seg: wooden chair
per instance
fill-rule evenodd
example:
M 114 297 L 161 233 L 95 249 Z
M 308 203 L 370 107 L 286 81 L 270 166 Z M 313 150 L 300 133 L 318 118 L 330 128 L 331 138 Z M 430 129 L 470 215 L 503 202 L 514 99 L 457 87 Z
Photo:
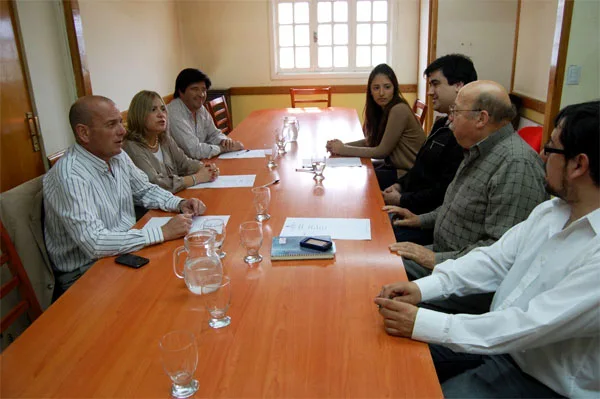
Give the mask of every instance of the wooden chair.
M 413 106 L 413 112 L 423 127 L 426 117 L 426 115 L 428 107 L 426 104 L 418 99 L 417 98 Z
M 2 284 L 0 291 L 0 299 L 3 299 L 16 288 L 21 298 L 19 302 L 9 310 L 7 314 L 1 319 L 0 326 L 0 332 L 4 333 L 10 325 L 14 323 L 23 313 L 28 312 L 31 322 L 35 320 L 41 315 L 42 311 L 30 281 L 12 242 L 1 221 L 0 228 L 1 248 L 2 254 L 0 258 L 0 267 L 7 265 L 12 276 L 9 280 Z
M 216 127 L 220 129 L 224 134 L 228 135 L 233 129 L 231 116 L 224 96 L 220 96 L 206 103 L 207 108 L 212 117 Z
M 312 103 L 327 103 L 327 107 L 331 107 L 331 87 L 324 87 L 320 88 L 290 88 L 290 92 L 292 108 L 296 108 L 297 103 L 301 104 Z M 301 96 L 311 96 L 311 98 L 299 99 L 295 97 L 300 95 Z M 314 98 L 315 95 L 320 96 L 325 96 L 326 94 L 327 98 Z
M 49 164 L 50 167 L 54 166 L 62 156 L 66 153 L 66 149 L 59 151 L 50 155 L 47 157 Z
M 541 151 L 542 144 L 543 126 L 527 126 L 522 128 L 518 132 L 519 136 L 525 141 L 538 153 Z

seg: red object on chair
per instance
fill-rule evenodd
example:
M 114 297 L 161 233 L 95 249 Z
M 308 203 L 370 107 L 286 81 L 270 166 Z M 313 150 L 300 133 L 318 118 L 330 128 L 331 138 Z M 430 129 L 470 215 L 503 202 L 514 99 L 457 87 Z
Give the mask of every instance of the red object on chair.
M 524 141 L 526 141 L 538 154 L 541 150 L 542 144 L 543 126 L 527 126 L 519 129 L 518 133 Z

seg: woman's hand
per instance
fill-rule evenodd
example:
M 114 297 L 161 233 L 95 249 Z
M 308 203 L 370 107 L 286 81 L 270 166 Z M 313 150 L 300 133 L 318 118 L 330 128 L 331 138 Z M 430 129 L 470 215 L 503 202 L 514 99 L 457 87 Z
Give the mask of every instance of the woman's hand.
M 211 182 L 215 180 L 219 175 L 219 170 L 214 163 L 205 164 L 194 176 L 197 183 Z
M 344 146 L 344 144 L 341 140 L 337 139 L 335 139 L 327 141 L 326 148 L 331 154 L 340 154 L 340 153 Z

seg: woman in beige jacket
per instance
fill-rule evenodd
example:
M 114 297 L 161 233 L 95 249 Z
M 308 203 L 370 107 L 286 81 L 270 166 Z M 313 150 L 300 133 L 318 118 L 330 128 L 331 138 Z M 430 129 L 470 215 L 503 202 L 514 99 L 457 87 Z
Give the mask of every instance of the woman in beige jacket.
M 385 64 L 381 64 L 374 68 L 369 77 L 367 88 L 363 130 L 366 138 L 354 142 L 344 143 L 337 139 L 328 141 L 326 148 L 334 155 L 362 157 L 386 160 L 376 167 L 376 174 L 381 187 L 386 188 L 407 172 L 413 166 L 416 156 L 426 137 L 420 124 L 415 117 L 411 109 L 399 91 L 399 85 L 395 74 L 391 67 Z
M 218 168 L 213 164 L 205 165 L 201 162 L 187 157 L 167 133 L 167 112 L 165 104 L 158 93 L 151 91 L 141 91 L 135 95 L 131 102 L 127 116 L 127 133 L 124 148 L 137 167 L 145 172 L 151 182 L 173 193 L 177 192 L 197 184 L 215 180 L 218 176 Z

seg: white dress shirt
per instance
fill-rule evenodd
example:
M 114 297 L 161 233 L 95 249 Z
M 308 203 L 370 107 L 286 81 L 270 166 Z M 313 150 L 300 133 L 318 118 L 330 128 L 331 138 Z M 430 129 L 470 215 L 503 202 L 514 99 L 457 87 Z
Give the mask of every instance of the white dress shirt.
M 182 199 L 149 182 L 147 176 L 135 166 L 129 157 L 124 151 L 110 159 L 110 171 L 107 163 L 89 152 L 76 143 L 46 175 L 43 182 L 45 217 L 45 238 L 48 252 L 55 268 L 63 272 L 69 272 L 90 264 L 99 258 L 134 251 L 146 246 L 164 241 L 161 228 L 140 230 L 131 229 L 135 222 L 134 202 L 148 208 L 158 208 L 168 211 L 176 211 Z
M 196 118 L 194 121 L 194 115 L 180 98 L 175 98 L 167 105 L 169 124 L 169 130 L 171 135 L 177 144 L 189 157 L 200 160 L 210 158 L 220 154 L 221 150 L 219 145 L 221 141 L 228 138 L 215 125 L 212 118 L 205 107 L 201 107 L 195 114 Z
M 536 206 L 527 220 L 513 227 L 491 246 L 476 249 L 458 260 L 449 260 L 436 267 L 431 276 L 415 281 L 421 291 L 423 301 L 456 294 L 461 295 L 496 291 L 489 313 L 481 315 L 449 315 L 425 309 L 418 309 L 412 338 L 431 343 L 441 344 L 457 352 L 485 354 L 510 354 L 523 371 L 562 395 L 569 397 L 600 397 L 600 208 L 563 228 L 570 216 L 571 207 L 560 199 L 556 198 Z

